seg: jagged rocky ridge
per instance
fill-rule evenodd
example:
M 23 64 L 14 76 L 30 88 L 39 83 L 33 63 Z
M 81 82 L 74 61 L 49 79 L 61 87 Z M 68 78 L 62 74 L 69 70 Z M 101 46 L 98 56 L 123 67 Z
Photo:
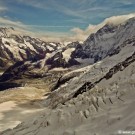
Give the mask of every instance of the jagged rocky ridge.
M 60 49 L 62 46 L 62 44 L 58 43 L 49 43 L 41 40 L 37 38 L 33 38 L 29 36 L 23 35 L 17 31 L 12 28 L 0 28 L 0 68 L 3 69 L 7 68 L 12 65 L 19 61 L 34 60 L 39 60 L 45 58 L 47 54 L 51 53 L 56 50 Z

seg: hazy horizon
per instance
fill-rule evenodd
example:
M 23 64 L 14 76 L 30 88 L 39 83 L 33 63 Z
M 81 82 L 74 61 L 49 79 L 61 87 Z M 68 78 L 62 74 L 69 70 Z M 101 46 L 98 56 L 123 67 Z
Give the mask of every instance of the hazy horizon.
M 66 40 L 66 37 L 72 36 L 67 40 L 84 40 L 90 31 L 93 27 L 94 26 L 101 23 L 102 22 L 107 18 L 114 16 L 118 16 L 128 14 L 134 14 L 135 12 L 135 1 L 133 0 L 115 0 L 111 1 L 105 0 L 70 0 L 66 2 L 62 0 L 29 0 L 11 0 L 13 1 L 5 0 L 1 0 L 0 3 L 0 26 L 10 26 L 33 33 L 34 33 L 51 41 L 59 40 L 61 39 Z

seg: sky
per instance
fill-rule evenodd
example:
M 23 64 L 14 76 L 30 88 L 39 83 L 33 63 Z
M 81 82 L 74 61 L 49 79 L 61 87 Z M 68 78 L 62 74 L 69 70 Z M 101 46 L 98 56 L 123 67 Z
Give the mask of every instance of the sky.
M 128 14 L 134 14 L 135 12 L 135 0 L 0 0 L 0 25 L 3 26 L 10 26 L 19 28 L 33 33 L 37 33 L 38 35 L 42 36 L 51 40 L 59 38 L 63 39 L 72 35 L 72 37 L 76 35 L 76 41 L 78 35 L 75 34 L 80 33 L 88 32 L 89 28 L 95 26 L 96 26 L 101 23 L 107 18 L 111 17 L 112 16 L 118 16 Z M 84 37 L 82 36 L 82 38 L 86 38 Z

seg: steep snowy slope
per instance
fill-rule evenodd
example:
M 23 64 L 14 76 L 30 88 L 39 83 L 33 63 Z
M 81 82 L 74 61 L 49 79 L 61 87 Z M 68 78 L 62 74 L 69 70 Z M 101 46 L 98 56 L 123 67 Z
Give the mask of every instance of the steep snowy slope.
M 119 45 L 123 43 L 125 41 L 132 38 L 135 34 L 135 18 L 132 18 L 119 25 L 116 25 L 109 23 L 104 26 L 95 33 L 90 35 L 87 39 L 82 46 L 82 49 L 79 48 L 74 51 L 72 55 L 77 58 L 81 58 L 84 59 L 89 58 L 91 59 L 91 63 L 97 62 L 97 61 L 101 60 L 109 55 L 110 55 L 115 52 L 113 51 L 119 51 Z M 117 50 L 116 49 L 117 47 Z
M 19 78 L 30 76 L 28 77 L 40 77 L 45 76 L 48 71 L 54 68 L 61 67 L 65 68 L 69 68 L 76 65 L 80 65 L 79 67 L 94 63 L 107 57 L 110 57 L 114 55 L 119 53 L 127 44 L 131 44 L 131 42 L 134 42 L 135 30 L 135 18 L 132 18 L 119 25 L 107 24 L 100 29 L 94 34 L 91 34 L 86 41 L 82 44 L 81 43 L 77 42 L 70 43 L 63 47 L 61 47 L 61 44 L 57 43 L 47 43 L 38 39 L 32 38 L 28 36 L 22 36 L 10 34 L 11 35 L 7 35 L 4 33 L 12 33 L 8 31 L 9 32 L 5 32 L 8 30 L 6 29 L 2 29 L 1 43 L 0 50 L 1 48 L 0 54 L 1 66 L 5 67 L 7 63 L 10 64 L 16 63 L 8 69 L 0 78 L 0 81 L 3 82 L 11 80 L 14 81 Z M 64 78 L 60 78 L 58 82 L 58 83 L 62 83 L 59 81 L 65 82 Z M 58 85 L 52 89 L 59 87 L 61 85 L 57 84 Z M 11 29 L 10 31 L 14 31 L 14 29 Z M 72 77 L 70 77 L 66 79 L 68 80 Z M 23 62 L 17 62 L 21 60 Z
M 110 79 L 113 75 L 119 71 L 122 71 L 129 65 L 133 62 L 135 61 L 135 39 L 132 39 L 130 43 L 125 42 L 125 43 L 121 45 L 123 47 L 121 51 L 117 54 L 114 55 L 110 57 L 108 57 L 103 60 L 99 62 L 81 69 L 74 71 L 71 72 L 60 78 L 59 82 L 56 85 L 58 89 L 54 89 L 56 90 L 48 97 L 48 101 L 46 102 L 45 101 L 45 105 L 46 103 L 52 106 L 54 108 L 58 104 L 62 102 L 63 103 L 72 98 L 76 97 L 80 94 L 89 90 L 99 83 L 100 82 L 105 79 Z M 78 72 L 77 73 L 77 74 L 74 73 Z M 64 88 L 63 86 L 64 84 Z M 58 100 L 57 98 L 58 96 Z
M 34 135 L 32 134 L 41 135 L 45 134 L 48 135 L 93 135 L 97 134 L 102 135 L 115 135 L 122 134 L 122 132 L 130 132 L 135 130 L 135 108 L 134 110 L 135 96 L 135 39 L 133 38 L 119 45 L 121 49 L 118 53 L 112 55 L 107 57 L 103 60 L 94 64 L 73 72 L 69 73 L 62 77 L 59 81 L 59 86 L 52 92 L 48 98 L 42 101 L 42 105 L 49 107 L 45 109 L 43 114 L 38 116 L 32 120 L 31 119 L 19 125 L 12 130 L 8 130 L 1 133 L 1 135 L 12 135 L 10 134 L 19 135 L 25 135 L 23 134 Z M 78 72 L 80 74 L 74 74 Z M 56 109 L 50 109 L 54 107 Z

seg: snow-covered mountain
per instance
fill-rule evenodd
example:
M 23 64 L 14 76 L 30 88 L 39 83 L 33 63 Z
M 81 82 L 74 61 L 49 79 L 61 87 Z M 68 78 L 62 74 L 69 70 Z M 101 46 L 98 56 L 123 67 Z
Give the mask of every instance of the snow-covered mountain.
M 93 54 L 91 58 L 97 55 L 102 56 L 100 59 L 102 60 L 95 63 L 73 71 L 67 73 L 59 78 L 58 82 L 57 82 L 52 91 L 47 98 L 43 99 L 40 103 L 47 108 L 35 118 L 27 121 L 20 124 L 12 130 L 10 129 L 1 133 L 1 135 L 9 135 L 13 134 L 17 135 L 30 134 L 43 135 L 44 133 L 47 135 L 97 135 L 95 134 L 104 135 L 115 135 L 122 134 L 122 132 L 134 131 L 135 127 L 135 111 L 134 107 L 135 101 L 135 37 L 134 31 L 135 27 L 135 19 L 130 19 L 124 24 L 114 27 L 110 31 L 110 26 L 105 26 L 101 29 L 94 35 L 99 34 L 99 31 L 102 31 L 101 38 L 97 39 L 97 36 L 93 39 L 90 38 L 92 35 L 87 39 L 84 44 L 82 50 L 87 50 L 85 54 L 88 54 L 88 50 L 93 50 L 89 52 L 89 55 Z M 97 53 L 99 51 L 103 51 L 102 55 Z M 104 32 L 108 34 L 104 37 Z M 107 30 L 103 29 L 107 28 Z M 116 35 L 118 36 L 116 39 Z M 86 49 L 87 45 L 88 49 Z
M 119 52 L 122 47 L 119 46 L 126 41 L 127 42 L 134 37 L 135 33 L 135 18 L 132 18 L 122 23 L 117 25 L 112 23 L 113 24 L 109 23 L 106 24 L 95 33 L 91 34 L 90 35 L 83 43 L 76 42 L 70 43 L 65 47 L 52 54 L 52 56 L 48 59 L 47 64 L 51 66 L 52 68 L 57 67 L 69 67 L 73 65 L 85 64 L 92 64 L 105 58 L 114 54 L 119 53 Z
M 53 68 L 62 67 L 66 68 L 69 67 L 76 65 L 85 64 L 85 65 L 92 64 L 105 58 L 113 55 L 119 53 L 122 48 L 123 48 L 124 44 L 129 42 L 130 43 L 135 35 L 135 18 L 132 18 L 128 20 L 121 24 L 116 25 L 109 23 L 104 26 L 95 33 L 90 35 L 87 39 L 82 45 L 78 42 L 76 42 L 70 43 L 65 46 L 61 47 L 62 45 L 59 43 L 47 43 L 38 39 L 32 38 L 28 36 L 19 36 L 10 34 L 10 37 L 5 34 L 1 35 L 1 47 L 0 45 L 1 52 L 0 56 L 2 62 L 1 63 L 1 67 L 5 61 L 5 59 L 10 61 L 11 63 L 19 61 L 26 60 L 20 64 L 16 64 L 8 70 L 5 72 L 7 73 L 11 76 L 9 71 L 12 69 L 12 71 L 16 70 L 15 71 L 16 75 L 24 74 L 32 71 L 32 72 L 37 70 L 38 71 L 42 69 L 42 74 L 44 71 L 44 73 Z M 2 32 L 2 33 L 6 33 L 7 32 Z M 14 31 L 13 28 L 12 31 Z M 19 72 L 22 71 L 22 73 Z
M 119 45 L 120 45 L 125 41 L 132 38 L 135 34 L 135 18 L 132 18 L 119 25 L 116 25 L 109 23 L 104 26 L 95 33 L 91 34 L 86 40 L 82 46 L 82 49 L 79 48 L 75 50 L 73 54 L 74 56 L 75 57 L 84 59 L 89 58 L 90 58 L 92 62 L 93 60 L 93 64 L 94 63 L 114 53 L 118 53 L 116 52 L 120 50 Z
M 10 66 L 19 61 L 30 60 L 36 59 L 37 60 L 41 59 L 47 56 L 45 55 L 51 53 L 54 51 L 60 49 L 63 45 L 59 43 L 49 43 L 41 40 L 37 38 L 32 38 L 32 37 L 20 34 L 19 31 L 17 31 L 12 28 L 0 28 L 0 68 L 6 68 Z
M 42 77 L 46 76 L 47 72 L 52 69 L 55 68 L 60 67 L 64 67 L 64 68 L 73 66 L 74 65 L 79 65 L 80 63 L 75 60 L 76 59 L 70 57 L 72 52 L 74 51 L 77 46 L 78 48 L 79 43 L 77 42 L 73 42 L 65 47 L 61 47 L 61 49 L 58 44 L 57 49 L 55 48 L 54 50 L 50 51 L 49 51 L 45 49 L 43 53 L 39 53 L 39 51 L 33 58 L 29 58 L 22 60 L 20 60 L 16 61 L 16 63 L 9 67 L 0 78 L 0 82 L 4 82 L 6 81 L 13 80 L 11 81 L 18 79 L 18 78 L 31 77 L 35 78 L 36 77 Z M 46 48 L 50 45 L 55 44 L 53 43 L 49 43 L 49 45 L 48 44 L 45 46 Z M 34 44 L 32 45 L 36 45 L 38 44 Z M 35 49 L 38 50 L 39 48 Z M 30 56 L 32 56 L 31 54 Z M 44 55 L 41 55 L 42 54 Z

